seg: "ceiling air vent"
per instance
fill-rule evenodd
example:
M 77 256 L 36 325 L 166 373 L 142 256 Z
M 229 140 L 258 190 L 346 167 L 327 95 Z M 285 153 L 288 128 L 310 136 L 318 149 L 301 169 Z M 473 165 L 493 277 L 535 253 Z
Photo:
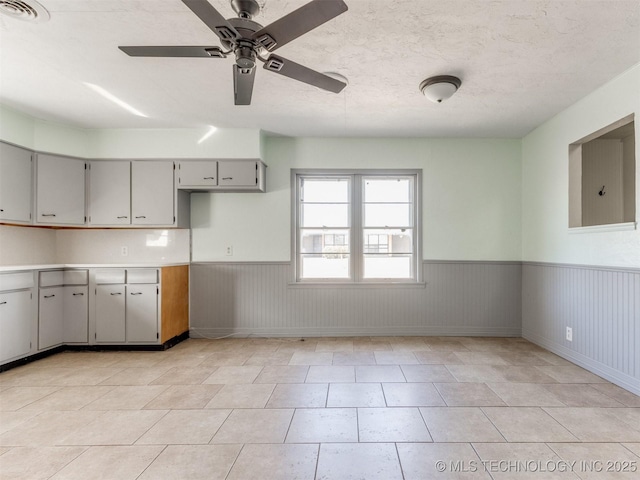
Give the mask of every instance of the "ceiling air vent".
M 0 0 L 0 13 L 15 19 L 37 23 L 47 22 L 50 18 L 49 12 L 40 4 L 36 0 L 31 0 L 28 2 L 20 0 Z

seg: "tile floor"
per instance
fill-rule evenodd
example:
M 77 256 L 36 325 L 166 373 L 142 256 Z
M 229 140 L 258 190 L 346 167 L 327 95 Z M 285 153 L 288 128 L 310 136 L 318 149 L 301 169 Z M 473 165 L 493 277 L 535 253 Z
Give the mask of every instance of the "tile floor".
M 640 478 L 640 398 L 522 339 L 413 337 L 364 338 L 188 340 L 165 352 L 64 352 L 0 374 L 0 479 L 134 479 L 321 480 L 515 479 Z

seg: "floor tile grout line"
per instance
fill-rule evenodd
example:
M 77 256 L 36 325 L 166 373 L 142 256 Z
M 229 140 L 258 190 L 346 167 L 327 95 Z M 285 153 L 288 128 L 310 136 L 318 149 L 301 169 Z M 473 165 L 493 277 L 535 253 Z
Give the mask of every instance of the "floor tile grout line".
M 140 474 L 136 476 L 136 480 L 142 477 L 146 471 L 150 468 L 159 457 L 168 449 L 169 445 L 167 443 L 158 453 L 140 473 Z
M 484 409 L 485 407 L 477 407 L 482 413 L 486 419 L 487 419 L 500 435 L 504 440 L 506 443 L 510 443 L 506 438 L 504 434 L 487 414 Z M 497 407 L 500 408 L 505 408 L 503 407 Z M 508 408 L 512 408 L 510 407 L 505 407 Z
M 398 448 L 398 442 L 394 442 L 394 445 L 396 453 L 398 464 L 400 468 L 400 472 L 403 480 L 405 480 L 405 475 L 404 470 L 400 456 Z
M 225 480 L 229 478 L 229 476 L 231 473 L 244 449 L 247 444 L 242 444 L 242 445 L 236 456 L 229 469 L 229 470 L 225 476 Z

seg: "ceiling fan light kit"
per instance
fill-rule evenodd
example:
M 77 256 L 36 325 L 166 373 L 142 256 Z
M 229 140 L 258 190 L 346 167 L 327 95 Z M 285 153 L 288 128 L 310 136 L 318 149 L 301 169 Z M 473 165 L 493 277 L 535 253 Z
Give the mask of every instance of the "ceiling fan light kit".
M 265 27 L 251 19 L 261 11 L 257 0 L 231 0 L 231 6 L 238 16 L 234 18 L 226 19 L 206 0 L 181 0 L 189 9 L 218 36 L 224 49 L 218 46 L 119 46 L 120 50 L 130 56 L 226 58 L 230 54 L 235 54 L 235 62 L 233 66 L 234 100 L 235 105 L 250 105 L 256 70 L 256 60 L 264 63 L 264 69 L 337 94 L 346 87 L 346 83 L 271 53 L 286 44 L 345 12 L 348 8 L 343 0 L 313 0 Z
M 419 87 L 424 96 L 435 103 L 441 103 L 454 95 L 461 85 L 461 81 L 458 77 L 446 75 L 441 75 L 428 78 L 422 82 Z

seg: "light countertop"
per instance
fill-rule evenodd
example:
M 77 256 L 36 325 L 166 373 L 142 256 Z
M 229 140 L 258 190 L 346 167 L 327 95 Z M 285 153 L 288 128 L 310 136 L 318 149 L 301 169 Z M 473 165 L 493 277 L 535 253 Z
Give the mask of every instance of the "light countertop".
M 133 263 L 111 264 L 49 264 L 27 265 L 22 265 L 0 266 L 0 273 L 5 272 L 42 270 L 65 269 L 70 269 L 83 268 L 87 269 L 100 268 L 159 268 L 164 267 L 189 265 L 189 262 L 169 263 L 155 262 L 157 263 Z

